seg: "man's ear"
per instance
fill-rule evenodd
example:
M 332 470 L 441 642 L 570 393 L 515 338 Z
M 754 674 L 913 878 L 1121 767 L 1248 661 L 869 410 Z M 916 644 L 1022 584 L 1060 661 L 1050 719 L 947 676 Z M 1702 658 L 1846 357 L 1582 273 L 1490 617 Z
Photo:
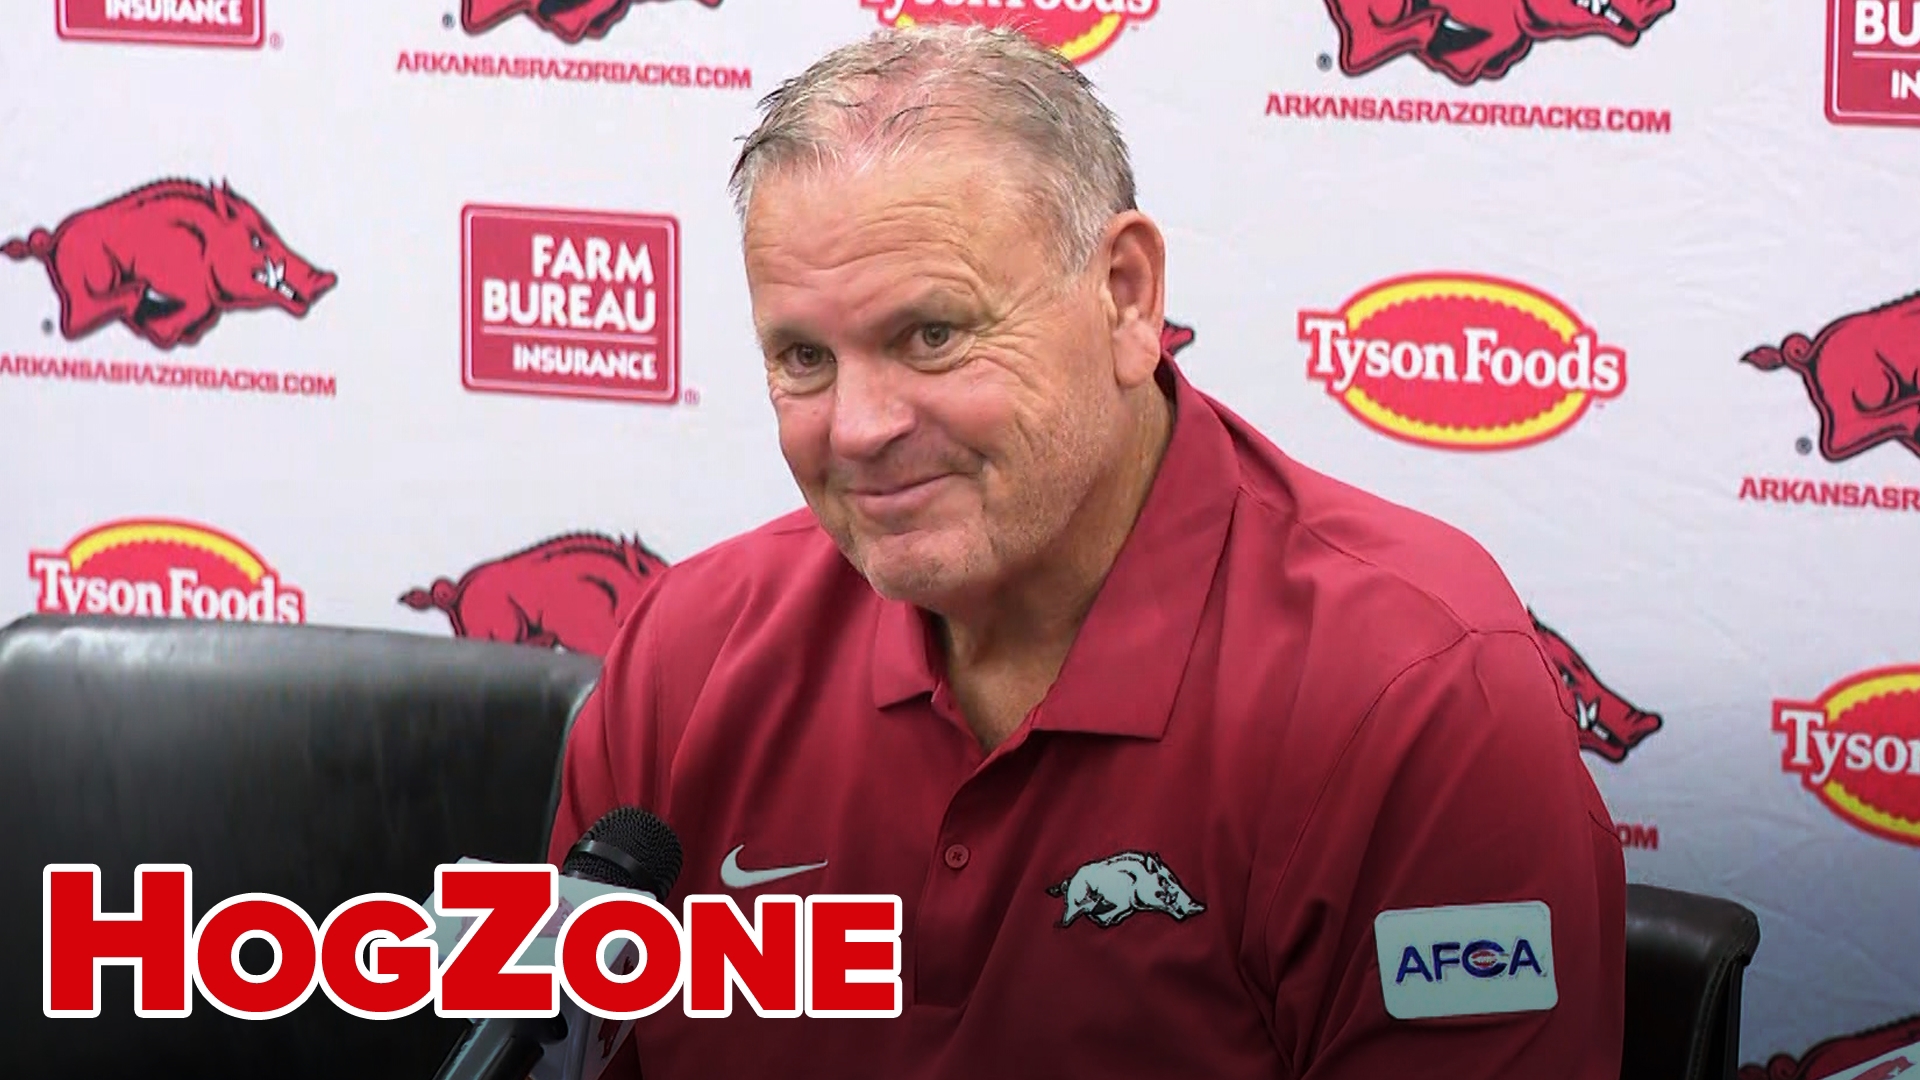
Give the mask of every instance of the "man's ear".
M 1105 304 L 1109 317 L 1115 363 L 1115 379 L 1124 389 L 1150 382 L 1159 364 L 1161 335 L 1164 320 L 1165 240 L 1152 220 L 1138 211 L 1127 211 L 1113 218 L 1106 231 L 1103 249 L 1106 256 Z

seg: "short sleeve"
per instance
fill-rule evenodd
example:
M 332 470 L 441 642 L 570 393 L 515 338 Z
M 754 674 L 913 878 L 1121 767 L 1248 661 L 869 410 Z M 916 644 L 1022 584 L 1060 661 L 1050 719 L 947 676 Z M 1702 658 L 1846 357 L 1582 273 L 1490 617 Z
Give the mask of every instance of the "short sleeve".
M 562 866 L 568 851 L 601 816 L 621 805 L 655 809 L 649 798 L 658 772 L 656 747 L 660 744 L 658 628 L 665 575 L 638 601 L 611 640 L 598 679 L 571 726 L 564 746 L 560 785 L 550 837 L 548 860 Z
M 570 728 L 563 754 L 560 786 L 549 843 L 548 861 L 559 867 L 580 837 L 607 812 L 621 805 L 651 809 L 659 741 L 657 625 L 660 620 L 661 583 L 656 583 L 635 606 L 610 643 L 600 676 Z M 630 1035 L 601 1072 L 599 1080 L 640 1080 L 642 1074 Z
M 1578 749 L 1576 728 L 1558 681 L 1534 637 L 1518 632 L 1472 633 L 1404 670 L 1386 687 L 1360 724 L 1288 851 L 1272 897 L 1250 909 L 1273 997 L 1273 1037 L 1300 1080 L 1367 1080 L 1384 1076 L 1447 1076 L 1455 1080 L 1618 1079 L 1624 1023 L 1625 875 L 1620 842 Z

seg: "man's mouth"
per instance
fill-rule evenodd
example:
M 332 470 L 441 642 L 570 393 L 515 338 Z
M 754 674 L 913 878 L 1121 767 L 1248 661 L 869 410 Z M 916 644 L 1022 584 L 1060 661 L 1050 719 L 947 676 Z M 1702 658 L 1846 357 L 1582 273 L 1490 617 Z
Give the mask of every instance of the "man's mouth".
M 924 504 L 939 494 L 943 481 L 950 478 L 952 474 L 940 474 L 909 481 L 879 485 L 870 484 L 850 488 L 848 493 L 851 501 L 866 516 L 878 518 L 894 517 L 909 514 L 922 508 Z

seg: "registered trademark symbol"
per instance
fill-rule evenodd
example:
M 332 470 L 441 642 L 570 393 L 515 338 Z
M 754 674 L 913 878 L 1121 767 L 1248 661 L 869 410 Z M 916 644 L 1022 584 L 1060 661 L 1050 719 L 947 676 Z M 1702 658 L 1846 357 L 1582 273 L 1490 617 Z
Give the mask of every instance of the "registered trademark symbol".
M 1810 454 L 1813 448 L 1813 443 L 1810 438 L 1803 436 L 1796 439 L 1795 444 L 1795 448 L 1798 453 L 1804 456 Z
M 700 403 L 701 395 L 697 389 L 688 387 L 682 393 L 682 401 L 689 406 L 696 406 Z
M 282 36 L 279 32 L 274 32 L 269 35 L 268 42 L 270 47 L 274 49 L 281 49 L 284 43 Z
M 455 18 L 451 13 L 443 15 L 441 22 L 444 29 L 451 30 L 455 25 Z
M 49 319 L 45 319 L 40 323 L 43 334 L 51 335 L 54 329 L 54 325 L 53 321 Z
M 1324 72 L 1331 71 L 1333 64 L 1333 58 L 1328 53 L 1321 53 L 1316 60 L 1316 65 L 1320 71 Z

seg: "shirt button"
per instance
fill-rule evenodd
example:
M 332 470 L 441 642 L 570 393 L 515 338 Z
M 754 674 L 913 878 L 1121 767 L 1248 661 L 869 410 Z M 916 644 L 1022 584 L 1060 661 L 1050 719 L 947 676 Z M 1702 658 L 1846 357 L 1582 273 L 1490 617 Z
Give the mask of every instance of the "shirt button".
M 970 858 L 970 853 L 967 847 L 961 844 L 953 844 L 946 848 L 944 855 L 944 861 L 951 869 L 958 870 L 966 866 Z

